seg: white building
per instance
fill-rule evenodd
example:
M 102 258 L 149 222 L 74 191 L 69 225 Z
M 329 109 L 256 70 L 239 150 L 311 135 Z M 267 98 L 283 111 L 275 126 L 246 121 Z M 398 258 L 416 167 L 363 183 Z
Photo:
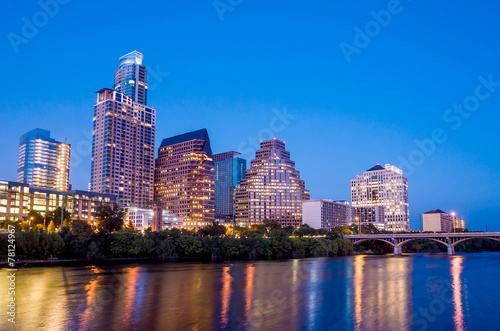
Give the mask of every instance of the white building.
M 404 177 L 402 170 L 388 163 L 384 167 L 377 165 L 364 172 L 363 175 L 358 175 L 356 179 L 351 180 L 351 196 L 353 208 L 383 206 L 383 219 L 384 229 L 390 231 L 409 231 L 409 225 L 408 181 L 405 175 Z
M 154 213 L 153 209 L 134 207 L 126 207 L 127 216 L 125 220 L 126 224 L 130 221 L 137 230 L 141 231 L 153 226 L 153 221 Z M 183 228 L 183 217 L 179 217 L 163 209 L 162 213 L 163 225 L 162 229 Z
M 303 223 L 308 225 L 313 228 L 330 230 L 334 227 L 339 227 L 343 225 L 349 226 L 352 222 L 352 208 L 348 201 L 338 201 L 334 202 L 333 200 L 325 199 L 319 200 L 306 200 L 302 201 Z
M 454 216 L 448 214 L 440 209 L 436 209 L 423 214 L 423 231 L 442 232 L 453 232 L 454 228 Z

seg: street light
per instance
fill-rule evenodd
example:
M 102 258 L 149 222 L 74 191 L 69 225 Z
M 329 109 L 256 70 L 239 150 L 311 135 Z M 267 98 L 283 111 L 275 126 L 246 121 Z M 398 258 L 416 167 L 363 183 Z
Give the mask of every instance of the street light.
M 455 212 L 452 212 L 451 214 L 453 218 L 453 231 L 455 234 Z
M 358 235 L 362 234 L 361 233 L 360 226 L 360 220 L 359 216 L 356 216 L 355 218 L 358 223 Z

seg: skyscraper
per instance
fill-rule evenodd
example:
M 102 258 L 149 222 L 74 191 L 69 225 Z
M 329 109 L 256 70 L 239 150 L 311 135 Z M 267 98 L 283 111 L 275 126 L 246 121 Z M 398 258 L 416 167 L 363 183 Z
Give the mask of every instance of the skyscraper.
M 256 152 L 256 158 L 251 161 L 251 167 L 246 172 L 246 178 L 242 179 L 240 187 L 236 191 L 236 221 L 242 225 L 260 223 L 265 219 L 280 221 L 281 226 L 292 226 L 297 227 L 302 224 L 302 200 L 309 200 L 309 191 L 305 190 L 305 183 L 300 178 L 300 172 L 295 169 L 295 163 L 290 160 L 290 153 L 285 150 L 285 143 L 276 139 L 261 142 L 261 149 Z
M 120 58 L 119 67 L 115 74 L 115 90 L 105 88 L 97 91 L 97 102 L 94 107 L 93 128 L 93 137 L 91 169 L 90 190 L 94 192 L 113 194 L 118 195 L 118 201 L 124 204 L 142 207 L 149 201 L 153 200 L 155 129 L 156 114 L 154 108 L 146 106 L 147 73 L 142 63 L 142 54 L 135 51 Z
M 147 103 L 147 70 L 142 64 L 143 58 L 143 54 L 137 51 L 133 51 L 123 56 L 119 60 L 119 66 L 115 73 L 115 78 L 113 87 L 115 91 L 120 92 L 130 97 L 135 102 L 146 105 Z
M 351 180 L 351 189 L 352 207 L 355 209 L 356 217 L 361 217 L 361 211 L 367 211 L 369 207 L 383 206 L 383 209 L 374 209 L 372 214 L 375 216 L 379 213 L 383 213 L 383 222 L 385 230 L 392 231 L 405 231 L 409 230 L 408 182 L 407 178 L 400 169 L 387 163 L 384 167 L 377 165 L 369 169 L 355 179 Z
M 184 218 L 184 228 L 197 228 L 205 226 L 214 221 L 214 162 L 207 129 L 199 130 L 164 139 L 158 150 L 158 157 L 155 162 L 155 201 L 160 201 L 162 207 L 172 213 Z
M 245 176 L 246 172 L 246 160 L 241 158 L 237 157 L 240 153 L 232 151 L 214 155 L 215 169 L 215 216 L 222 218 L 232 218 L 234 211 L 234 190 Z
M 70 189 L 69 181 L 70 153 L 71 145 L 65 142 L 59 142 L 50 137 L 50 131 L 37 128 L 28 132 L 21 136 L 19 147 L 18 170 L 17 178 L 18 182 L 25 183 L 35 187 L 55 189 L 59 191 L 66 191 Z

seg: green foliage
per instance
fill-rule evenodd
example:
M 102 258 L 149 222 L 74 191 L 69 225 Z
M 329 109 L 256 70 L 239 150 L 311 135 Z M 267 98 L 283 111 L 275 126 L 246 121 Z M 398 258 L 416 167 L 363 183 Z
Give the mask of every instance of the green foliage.
M 28 220 L 31 225 L 31 227 L 35 227 L 40 224 L 43 226 L 44 222 L 44 216 L 42 216 L 40 212 L 34 210 L 30 210 L 27 217 Z
M 122 229 L 124 223 L 124 219 L 125 213 L 117 204 L 112 207 L 108 205 L 101 205 L 97 207 L 96 214 L 97 226 L 110 232 L 117 231 Z
M 227 230 L 225 226 L 221 225 L 220 226 L 218 222 L 213 222 L 212 224 L 198 230 L 198 235 L 205 237 L 216 237 L 225 236 Z

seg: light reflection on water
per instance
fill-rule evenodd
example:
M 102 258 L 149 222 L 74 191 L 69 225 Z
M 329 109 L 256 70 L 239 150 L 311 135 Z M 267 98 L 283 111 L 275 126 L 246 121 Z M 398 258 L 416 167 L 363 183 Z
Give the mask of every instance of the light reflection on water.
M 500 319 L 494 315 L 482 316 L 482 307 L 469 303 L 482 302 L 496 308 L 500 303 L 500 284 L 492 281 L 500 271 L 500 253 L 485 253 L 450 257 L 438 254 L 419 254 L 401 257 L 387 256 L 360 256 L 274 261 L 263 261 L 220 263 L 176 263 L 79 267 L 80 266 L 20 269 L 16 280 L 17 328 L 24 330 L 66 330 L 71 329 L 98 330 L 269 330 L 273 329 L 296 330 L 423 330 L 432 328 L 441 329 L 470 330 L 495 325 Z M 10 329 L 5 317 L 0 323 L 0 329 Z M 6 291 L 0 291 L 0 298 L 5 304 L 8 299 Z M 0 286 L 8 288 L 7 277 L 1 277 Z

